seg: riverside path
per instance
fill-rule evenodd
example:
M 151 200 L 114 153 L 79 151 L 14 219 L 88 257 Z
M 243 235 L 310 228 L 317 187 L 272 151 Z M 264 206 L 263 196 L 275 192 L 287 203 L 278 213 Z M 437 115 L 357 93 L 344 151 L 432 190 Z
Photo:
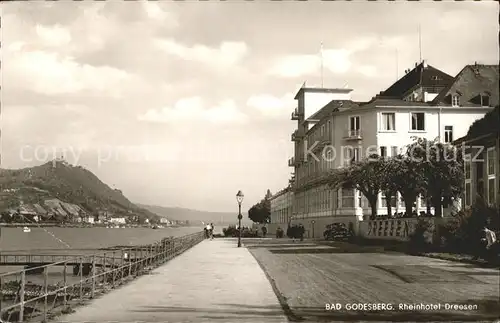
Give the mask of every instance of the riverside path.
M 210 321 L 238 323 L 253 322 L 287 322 L 279 302 L 264 272 L 247 248 L 237 248 L 236 239 L 205 240 L 171 261 L 134 281 L 91 302 L 86 306 L 77 308 L 74 313 L 59 317 L 52 322 L 151 322 L 208 322 Z

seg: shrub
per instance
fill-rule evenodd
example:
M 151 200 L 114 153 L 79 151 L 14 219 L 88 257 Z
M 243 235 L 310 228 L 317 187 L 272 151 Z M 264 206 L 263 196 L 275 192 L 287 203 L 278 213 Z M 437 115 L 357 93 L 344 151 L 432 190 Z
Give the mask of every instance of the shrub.
M 431 229 L 431 225 L 427 220 L 419 219 L 416 226 L 414 231 L 410 234 L 409 239 L 409 243 L 408 245 L 411 252 L 424 252 L 429 250 L 431 245 L 428 240 L 428 235 L 430 227 Z
M 237 230 L 236 226 L 228 226 L 227 228 L 223 228 L 223 233 L 225 237 L 234 237 L 238 235 L 238 228 Z
M 480 242 L 484 236 L 483 229 L 485 226 L 498 233 L 500 231 L 499 218 L 499 208 L 489 206 L 479 197 L 472 207 L 461 211 L 456 214 L 453 220 L 440 227 L 440 233 L 443 243 L 443 248 L 451 252 L 463 253 L 477 256 L 481 253 L 483 248 Z

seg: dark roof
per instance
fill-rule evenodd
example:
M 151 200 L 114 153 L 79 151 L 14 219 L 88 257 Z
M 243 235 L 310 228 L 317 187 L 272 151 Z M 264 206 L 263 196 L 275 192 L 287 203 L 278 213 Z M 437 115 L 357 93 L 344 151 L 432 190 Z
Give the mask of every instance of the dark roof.
M 379 106 L 388 106 L 401 107 L 406 106 L 410 107 L 421 106 L 429 106 L 430 104 L 425 102 L 415 101 L 407 101 L 400 99 L 391 98 L 383 97 L 376 97 L 371 100 L 367 102 L 361 103 L 356 107 L 359 108 L 367 108 Z
M 357 103 L 350 100 L 333 100 L 308 118 L 306 119 L 309 120 L 321 120 L 331 114 L 331 113 L 340 109 L 349 109 L 358 106 L 358 104 Z
M 489 65 L 476 64 L 472 65 L 466 65 L 456 76 L 451 84 L 444 89 L 432 102 L 433 104 L 442 105 L 451 105 L 451 94 L 460 94 L 460 105 L 466 103 L 470 106 L 481 106 L 481 94 L 486 94 L 490 96 L 490 106 L 495 106 L 499 104 L 499 65 Z
M 410 71 L 384 91 L 380 93 L 380 96 L 387 97 L 402 98 L 411 90 L 419 86 L 426 87 L 435 88 L 434 93 L 438 93 L 453 81 L 453 77 L 423 62 L 415 66 L 415 68 Z
M 298 91 L 294 98 L 296 101 L 302 92 L 317 93 L 349 93 L 353 91 L 352 89 L 344 88 L 323 88 L 311 87 L 309 88 L 305 87 L 301 87 Z

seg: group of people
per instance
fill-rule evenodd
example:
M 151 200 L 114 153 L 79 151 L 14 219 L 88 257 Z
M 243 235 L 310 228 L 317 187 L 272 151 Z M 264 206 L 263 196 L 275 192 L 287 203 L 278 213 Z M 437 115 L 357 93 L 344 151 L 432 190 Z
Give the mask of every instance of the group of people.
M 204 229 L 205 234 L 205 238 L 210 238 L 212 241 L 213 237 L 213 233 L 214 227 L 213 223 L 209 223 L 211 224 L 207 224 Z

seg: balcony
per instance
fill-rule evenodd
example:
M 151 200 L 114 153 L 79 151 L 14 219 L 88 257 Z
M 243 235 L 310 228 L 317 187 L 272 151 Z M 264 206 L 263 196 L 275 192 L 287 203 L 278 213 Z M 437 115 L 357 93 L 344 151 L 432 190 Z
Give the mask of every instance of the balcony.
M 288 162 L 288 166 L 291 167 L 295 167 L 295 158 L 293 157 L 289 159 Z
M 300 115 L 297 108 L 293 111 L 295 112 L 292 112 L 291 116 L 291 120 L 299 120 L 300 116 Z
M 303 138 L 304 136 L 303 132 L 298 130 L 296 130 L 292 133 L 291 138 L 292 141 L 297 141 Z
M 345 140 L 361 140 L 362 138 L 362 133 L 360 129 L 355 129 L 353 130 L 347 130 L 346 134 L 344 137 Z

